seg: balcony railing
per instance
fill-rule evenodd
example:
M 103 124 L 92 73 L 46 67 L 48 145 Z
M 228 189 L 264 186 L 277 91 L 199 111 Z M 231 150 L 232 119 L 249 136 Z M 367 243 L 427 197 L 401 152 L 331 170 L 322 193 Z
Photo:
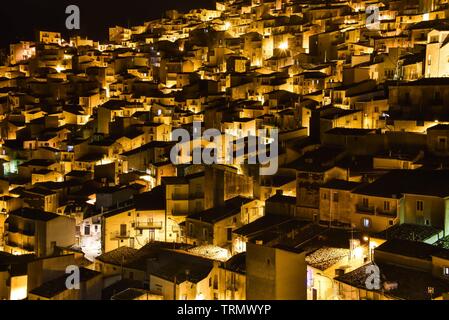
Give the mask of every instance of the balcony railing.
M 379 215 L 389 217 L 397 217 L 397 213 L 396 209 L 390 210 L 385 210 L 378 208 L 374 206 L 369 206 L 357 205 L 356 208 L 356 212 L 360 214 L 377 215 Z
M 356 209 L 357 213 L 367 214 L 374 215 L 375 213 L 375 208 L 376 207 L 372 206 L 356 205 Z
M 170 200 L 180 201 L 184 201 L 182 200 L 186 201 L 189 200 L 189 195 L 187 194 L 172 194 L 172 199 Z
M 127 239 L 131 237 L 129 231 L 125 232 L 113 232 L 109 235 L 111 235 L 111 240 L 114 240 Z
M 162 222 L 156 222 L 154 221 L 151 220 L 147 221 L 139 221 L 134 223 L 133 226 L 136 229 L 162 229 L 163 225 Z
M 395 210 L 391 210 L 387 211 L 387 210 L 376 209 L 376 214 L 379 215 L 390 217 L 396 217 L 397 215 L 397 211 Z
M 10 240 L 7 239 L 5 242 L 5 245 L 8 246 L 22 249 L 27 251 L 32 252 L 34 251 L 34 246 L 31 244 L 19 244 Z
M 16 226 L 10 225 L 9 225 L 5 231 L 6 232 L 13 233 L 17 233 L 28 236 L 34 236 L 35 234 L 36 233 L 32 230 L 26 229 L 21 229 Z

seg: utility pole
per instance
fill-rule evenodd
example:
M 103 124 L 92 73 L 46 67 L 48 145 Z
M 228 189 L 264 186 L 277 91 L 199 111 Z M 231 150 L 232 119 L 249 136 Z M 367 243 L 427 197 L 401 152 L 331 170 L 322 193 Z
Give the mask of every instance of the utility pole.
M 177 281 L 177 277 L 175 274 L 174 279 L 174 283 L 173 296 L 173 300 L 177 300 L 176 297 L 176 291 Z

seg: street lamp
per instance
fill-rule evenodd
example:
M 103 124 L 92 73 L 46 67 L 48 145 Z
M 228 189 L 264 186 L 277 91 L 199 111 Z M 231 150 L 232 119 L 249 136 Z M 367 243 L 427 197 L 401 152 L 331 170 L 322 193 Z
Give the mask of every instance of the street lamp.
M 372 254 L 371 241 L 369 233 L 368 235 L 363 236 L 363 241 L 366 242 L 367 242 L 368 251 L 370 263 L 373 259 Z

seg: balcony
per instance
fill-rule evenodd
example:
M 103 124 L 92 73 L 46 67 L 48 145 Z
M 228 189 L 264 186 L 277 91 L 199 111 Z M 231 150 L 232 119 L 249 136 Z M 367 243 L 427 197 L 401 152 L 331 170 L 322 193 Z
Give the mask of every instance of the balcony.
M 152 220 L 147 220 L 149 221 L 139 221 L 134 223 L 133 226 L 136 229 L 142 230 L 147 229 L 162 229 L 163 225 L 162 222 L 156 222 Z
M 179 201 L 188 201 L 189 199 L 189 195 L 187 194 L 172 194 L 172 199 L 170 200 Z
M 359 205 L 360 204 L 356 205 L 356 212 L 360 214 L 364 214 L 373 215 L 375 214 L 375 207 L 373 206 L 369 206 Z
M 22 234 L 23 235 L 32 237 L 36 234 L 35 233 L 33 230 L 27 229 L 21 229 L 16 226 L 12 225 L 10 225 L 6 228 L 5 232 L 14 233 Z
M 376 209 L 376 215 L 379 215 L 389 217 L 393 217 L 391 218 L 397 217 L 397 212 L 396 210 L 392 210 L 386 211 L 387 210 Z
M 189 199 L 192 200 L 196 199 L 200 199 L 204 198 L 204 193 L 202 192 L 193 192 L 195 193 L 191 193 L 189 196 Z
M 5 223 L 5 231 L 7 231 L 11 233 L 18 233 L 19 229 L 17 226 Z
M 112 232 L 110 235 L 110 239 L 113 240 L 118 240 L 127 239 L 131 237 L 129 231 L 125 232 Z
M 33 252 L 34 250 L 34 245 L 28 243 L 24 244 L 19 244 L 10 240 L 6 240 L 5 245 L 10 247 L 17 248 L 30 252 Z
M 26 244 L 22 246 L 23 249 L 29 252 L 33 252 L 34 250 L 34 246 L 30 244 Z

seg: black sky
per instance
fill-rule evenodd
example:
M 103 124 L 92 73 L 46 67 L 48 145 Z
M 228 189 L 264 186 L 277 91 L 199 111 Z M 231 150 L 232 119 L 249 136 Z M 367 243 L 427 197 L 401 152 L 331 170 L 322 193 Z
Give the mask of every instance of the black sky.
M 34 40 L 34 35 L 36 30 L 61 31 L 66 37 L 69 33 L 65 26 L 66 15 L 65 10 L 67 6 L 73 4 L 79 6 L 81 14 L 81 25 L 80 34 L 89 36 L 97 40 L 106 39 L 109 26 L 118 25 L 129 26 L 140 24 L 144 21 L 160 18 L 167 9 L 177 9 L 181 11 L 200 7 L 213 8 L 215 1 L 210 0 L 96 0 L 11 0 L 0 2 L 0 46 L 4 47 L 10 43 L 22 40 Z

